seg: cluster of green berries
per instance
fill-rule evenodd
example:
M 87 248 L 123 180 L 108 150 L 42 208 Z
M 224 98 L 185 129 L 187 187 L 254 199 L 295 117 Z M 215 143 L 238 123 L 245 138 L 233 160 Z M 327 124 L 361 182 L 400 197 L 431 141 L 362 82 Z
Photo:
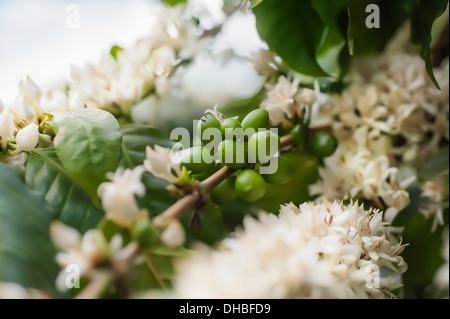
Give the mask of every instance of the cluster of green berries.
M 199 122 L 197 128 L 197 136 L 201 139 L 202 146 L 193 146 L 182 159 L 182 163 L 193 175 L 197 179 L 206 178 L 223 166 L 227 166 L 236 171 L 233 175 L 229 177 L 211 192 L 210 199 L 217 204 L 222 204 L 233 201 L 237 197 L 248 202 L 256 201 L 264 196 L 267 188 L 267 183 L 275 185 L 282 185 L 288 183 L 294 175 L 295 167 L 289 159 L 283 156 L 274 156 L 279 152 L 280 140 L 278 135 L 272 131 L 268 112 L 264 109 L 260 108 L 251 112 L 241 121 L 234 119 L 225 119 L 221 122 L 212 114 L 206 114 Z M 331 133 L 321 132 L 314 136 L 311 143 L 308 147 L 316 155 L 323 158 L 333 154 L 337 146 L 336 138 Z M 307 146 L 307 131 L 304 125 L 299 124 L 292 129 L 291 136 L 293 143 L 299 146 Z M 272 173 L 260 174 L 262 167 L 267 167 L 272 164 L 277 169 Z

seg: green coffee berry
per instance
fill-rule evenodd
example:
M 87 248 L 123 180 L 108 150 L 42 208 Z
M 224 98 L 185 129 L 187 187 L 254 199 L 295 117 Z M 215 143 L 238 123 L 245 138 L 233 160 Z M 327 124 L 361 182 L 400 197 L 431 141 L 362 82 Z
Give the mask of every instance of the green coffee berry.
M 227 119 L 222 123 L 221 127 L 221 131 L 223 138 L 229 138 L 227 137 L 227 133 L 231 136 L 229 137 L 233 136 L 233 131 L 236 129 L 241 128 L 241 124 L 238 120 L 234 119 Z M 232 137 L 235 139 L 236 139 L 236 137 Z
M 229 139 L 226 139 L 221 142 L 218 147 L 218 156 L 222 163 L 229 167 L 233 169 L 239 169 L 245 166 L 247 162 L 247 147 L 245 143 L 241 141 L 237 141 Z
M 216 187 L 210 194 L 210 200 L 216 204 L 223 204 L 228 203 L 236 199 L 237 194 L 236 196 L 235 186 L 236 176 L 230 176 Z
M 305 125 L 301 124 L 297 124 L 293 129 L 291 132 L 291 138 L 294 143 L 298 146 L 303 146 L 305 145 L 306 137 L 306 129 Z
M 131 234 L 133 239 L 138 243 L 140 247 L 147 249 L 153 248 L 158 245 L 159 239 L 157 231 L 154 225 L 148 221 L 139 221 L 133 226 Z
M 250 128 L 253 128 L 257 133 L 259 129 L 268 129 L 271 127 L 270 123 L 269 114 L 266 109 L 261 108 L 259 108 L 251 112 L 243 119 L 242 124 L 242 128 L 244 131 Z
M 330 156 L 333 155 L 337 148 L 338 144 L 336 137 L 332 134 L 328 132 L 318 132 L 313 138 L 311 145 L 313 154 L 321 158 L 325 158 Z
M 251 136 L 248 143 L 248 157 L 250 163 L 266 163 L 278 152 L 280 143 L 280 139 L 278 135 L 270 131 L 265 131 L 261 132 L 258 132 Z
M 197 146 L 192 147 L 192 148 L 185 150 L 181 153 L 181 161 L 183 166 L 194 174 L 197 174 L 212 169 L 215 165 L 214 158 L 211 150 L 205 147 Z
M 271 159 L 277 163 L 272 163 L 272 165 L 276 165 L 276 171 L 272 174 L 264 174 L 262 175 L 266 182 L 275 185 L 283 185 L 291 181 L 293 177 L 295 172 L 295 168 L 291 161 L 284 157 L 279 157 Z M 266 166 L 269 164 L 265 164 Z
M 204 145 L 208 144 L 214 140 L 214 136 L 205 136 L 209 134 L 206 134 L 204 137 L 204 133 L 208 128 L 212 128 L 217 129 L 220 131 L 221 127 L 221 125 L 217 118 L 213 115 L 211 114 L 207 114 L 198 122 L 197 127 L 197 133 L 199 138 Z
M 243 200 L 248 202 L 252 202 L 257 200 L 263 197 L 266 191 L 267 185 L 262 176 L 253 170 L 244 170 L 237 176 L 235 184 L 235 190 L 238 197 Z

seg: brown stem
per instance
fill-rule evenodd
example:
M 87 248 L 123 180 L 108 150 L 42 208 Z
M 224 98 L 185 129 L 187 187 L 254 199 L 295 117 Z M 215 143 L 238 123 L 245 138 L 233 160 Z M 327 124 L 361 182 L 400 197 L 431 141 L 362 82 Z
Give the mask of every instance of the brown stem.
M 124 279 L 125 275 L 138 255 L 142 252 L 136 243 L 131 243 L 124 248 L 123 247 L 125 256 L 121 259 L 111 260 L 111 266 L 112 272 L 107 270 L 94 270 L 90 275 L 91 280 L 87 286 L 74 298 L 77 299 L 95 299 L 101 297 L 105 290 L 109 288 L 112 283 L 118 288 L 123 291 L 126 297 L 128 294 L 128 288 Z
M 228 167 L 224 167 L 218 171 L 214 174 L 212 175 L 201 183 L 201 187 L 204 187 L 203 196 L 208 196 L 211 191 L 216 187 L 223 181 L 230 176 L 236 171 Z
M 113 275 L 109 272 L 105 272 L 97 271 L 92 274 L 92 279 L 88 285 L 74 298 L 77 299 L 92 299 L 99 298 L 102 294 L 110 285 L 113 280 Z
M 154 223 L 162 227 L 166 226 L 171 219 L 176 218 L 182 213 L 187 210 L 193 207 L 203 198 L 207 197 L 212 190 L 228 177 L 232 175 L 236 171 L 226 167 L 224 167 L 199 184 L 199 190 L 195 191 L 188 195 L 181 198 L 170 207 L 166 210 L 160 215 L 154 219 Z
M 285 135 L 287 136 L 283 136 L 280 141 L 280 149 L 291 148 L 289 147 L 293 146 L 293 142 L 290 135 Z

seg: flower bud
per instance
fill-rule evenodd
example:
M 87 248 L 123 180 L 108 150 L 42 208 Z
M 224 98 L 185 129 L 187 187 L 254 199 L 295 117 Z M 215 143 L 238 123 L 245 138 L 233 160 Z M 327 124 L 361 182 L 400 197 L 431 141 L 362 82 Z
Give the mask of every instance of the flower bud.
M 176 247 L 180 246 L 184 244 L 186 238 L 184 229 L 180 222 L 178 220 L 174 219 L 169 224 L 166 228 L 161 235 L 161 241 L 166 245 L 170 247 Z
M 5 107 L 4 108 L 2 102 L 0 108 L 3 108 L 3 111 L 0 116 L 0 137 L 2 141 L 2 148 L 6 150 L 7 144 L 7 139 L 13 137 L 14 131 L 14 123 L 9 109 Z
M 50 226 L 50 235 L 52 242 L 59 250 L 66 251 L 76 246 L 80 243 L 81 239 L 81 234 L 75 229 L 68 226 L 64 224 L 59 221 L 54 221 Z
M 29 151 L 36 147 L 37 144 L 39 139 L 39 134 L 38 125 L 34 123 L 32 123 L 27 126 L 18 132 L 16 136 L 16 142 L 18 147 L 17 151 Z

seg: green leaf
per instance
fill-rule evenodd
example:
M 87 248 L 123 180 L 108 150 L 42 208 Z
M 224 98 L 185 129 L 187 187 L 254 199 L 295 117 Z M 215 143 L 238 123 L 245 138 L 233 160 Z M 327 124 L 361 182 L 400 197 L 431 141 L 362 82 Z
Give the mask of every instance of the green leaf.
M 252 9 L 259 5 L 264 1 L 262 0 L 251 0 L 251 4 L 249 8 L 250 9 Z
M 26 165 L 25 178 L 26 182 L 30 188 L 40 193 L 57 214 L 56 218 L 62 222 L 78 230 L 83 233 L 88 230 L 95 227 L 105 214 L 102 211 L 96 208 L 92 202 L 90 197 L 69 175 L 62 165 L 56 154 L 56 150 L 53 148 L 49 149 L 35 149 L 31 151 Z
M 229 118 L 237 116 L 241 122 L 245 116 L 252 111 L 258 108 L 262 101 L 265 93 L 264 87 L 254 95 L 247 98 L 239 99 L 230 102 L 221 107 L 219 110 L 225 117 Z
M 426 289 L 431 283 L 436 270 L 444 263 L 441 256 L 442 238 L 442 225 L 435 232 L 431 232 L 433 218 L 426 220 L 422 214 L 417 214 L 406 226 L 402 236 L 403 242 L 409 244 L 405 249 L 402 255 L 408 265 L 408 270 L 403 276 L 404 284 L 405 298 L 426 298 Z M 448 226 L 448 208 L 444 213 L 446 220 Z
M 186 3 L 186 0 L 161 0 L 162 2 L 171 6 L 174 6 L 181 3 Z
M 445 12 L 449 0 L 436 0 L 430 1 L 420 0 L 416 0 L 412 9 L 411 24 L 411 42 L 421 46 L 421 56 L 425 63 L 426 69 L 430 77 L 437 88 L 441 89 L 433 73 L 430 47 L 432 39 L 431 32 L 434 21 Z
M 146 195 L 142 198 L 137 198 L 140 207 L 148 210 L 150 217 L 154 217 L 156 216 L 165 210 L 175 202 L 176 198 L 172 197 L 170 193 L 166 188 L 169 184 L 167 181 L 158 178 L 154 176 L 148 172 L 145 172 L 142 177 L 142 181 L 145 186 L 146 190 Z
M 119 165 L 128 168 L 133 168 L 138 165 L 142 165 L 146 157 L 145 149 L 149 145 L 153 147 L 156 144 L 165 147 L 170 147 L 174 144 L 167 138 L 167 136 L 156 129 L 150 126 L 142 124 L 126 124 L 121 126 L 122 140 L 122 157 Z
M 49 239 L 49 226 L 51 219 L 56 215 L 52 209 L 38 193 L 28 189 L 21 174 L 17 170 L 0 163 L 0 281 L 17 283 L 25 287 L 33 287 L 54 295 L 56 294 L 54 285 L 59 269 L 54 260 L 55 251 Z
M 122 51 L 123 51 L 123 48 L 119 46 L 115 45 L 110 49 L 110 55 L 115 59 L 117 59 L 117 54 Z
M 316 0 L 312 0 L 311 3 L 314 8 L 319 14 L 326 26 L 323 38 L 320 45 L 316 50 L 316 55 L 319 63 L 325 71 L 331 74 L 345 73 L 345 65 L 339 65 L 340 61 L 338 56 L 342 55 L 342 51 L 346 51 L 345 41 L 346 37 L 346 32 L 348 25 L 347 11 L 345 5 L 340 1 Z
M 349 51 L 351 55 L 363 55 L 382 52 L 388 42 L 393 36 L 398 29 L 409 17 L 413 0 L 397 0 L 393 1 L 389 0 L 340 0 L 347 6 L 349 19 L 348 36 Z M 372 12 L 366 12 L 366 7 L 371 4 L 379 6 L 380 20 L 380 28 L 368 28 L 365 21 Z
M 266 41 L 270 49 L 278 54 L 290 68 L 303 74 L 317 77 L 328 76 L 319 64 L 316 58 L 316 51 L 320 44 L 327 27 L 317 12 L 312 6 L 309 0 L 284 1 L 272 0 L 265 0 L 253 10 L 256 17 L 256 24 L 259 34 L 264 41 Z
M 419 172 L 418 176 L 421 181 L 425 182 L 430 181 L 449 174 L 449 148 L 448 146 L 441 149 Z
M 199 210 L 199 216 L 201 221 L 201 225 L 200 229 L 194 225 L 190 226 L 191 219 L 193 215 L 193 210 L 185 211 L 180 219 L 185 228 L 187 237 L 186 244 L 189 246 L 197 240 L 212 246 L 226 237 L 227 233 L 222 217 L 222 213 L 218 206 L 209 201 L 208 205 L 206 210 Z
M 91 197 L 96 205 L 98 205 L 97 189 L 100 184 L 106 180 L 106 173 L 115 171 L 119 162 L 121 150 L 121 135 L 118 122 L 111 113 L 98 109 L 81 109 L 69 112 L 56 114 L 49 122 L 50 126 L 57 133 L 54 142 L 57 155 L 62 165 L 67 172 Z

